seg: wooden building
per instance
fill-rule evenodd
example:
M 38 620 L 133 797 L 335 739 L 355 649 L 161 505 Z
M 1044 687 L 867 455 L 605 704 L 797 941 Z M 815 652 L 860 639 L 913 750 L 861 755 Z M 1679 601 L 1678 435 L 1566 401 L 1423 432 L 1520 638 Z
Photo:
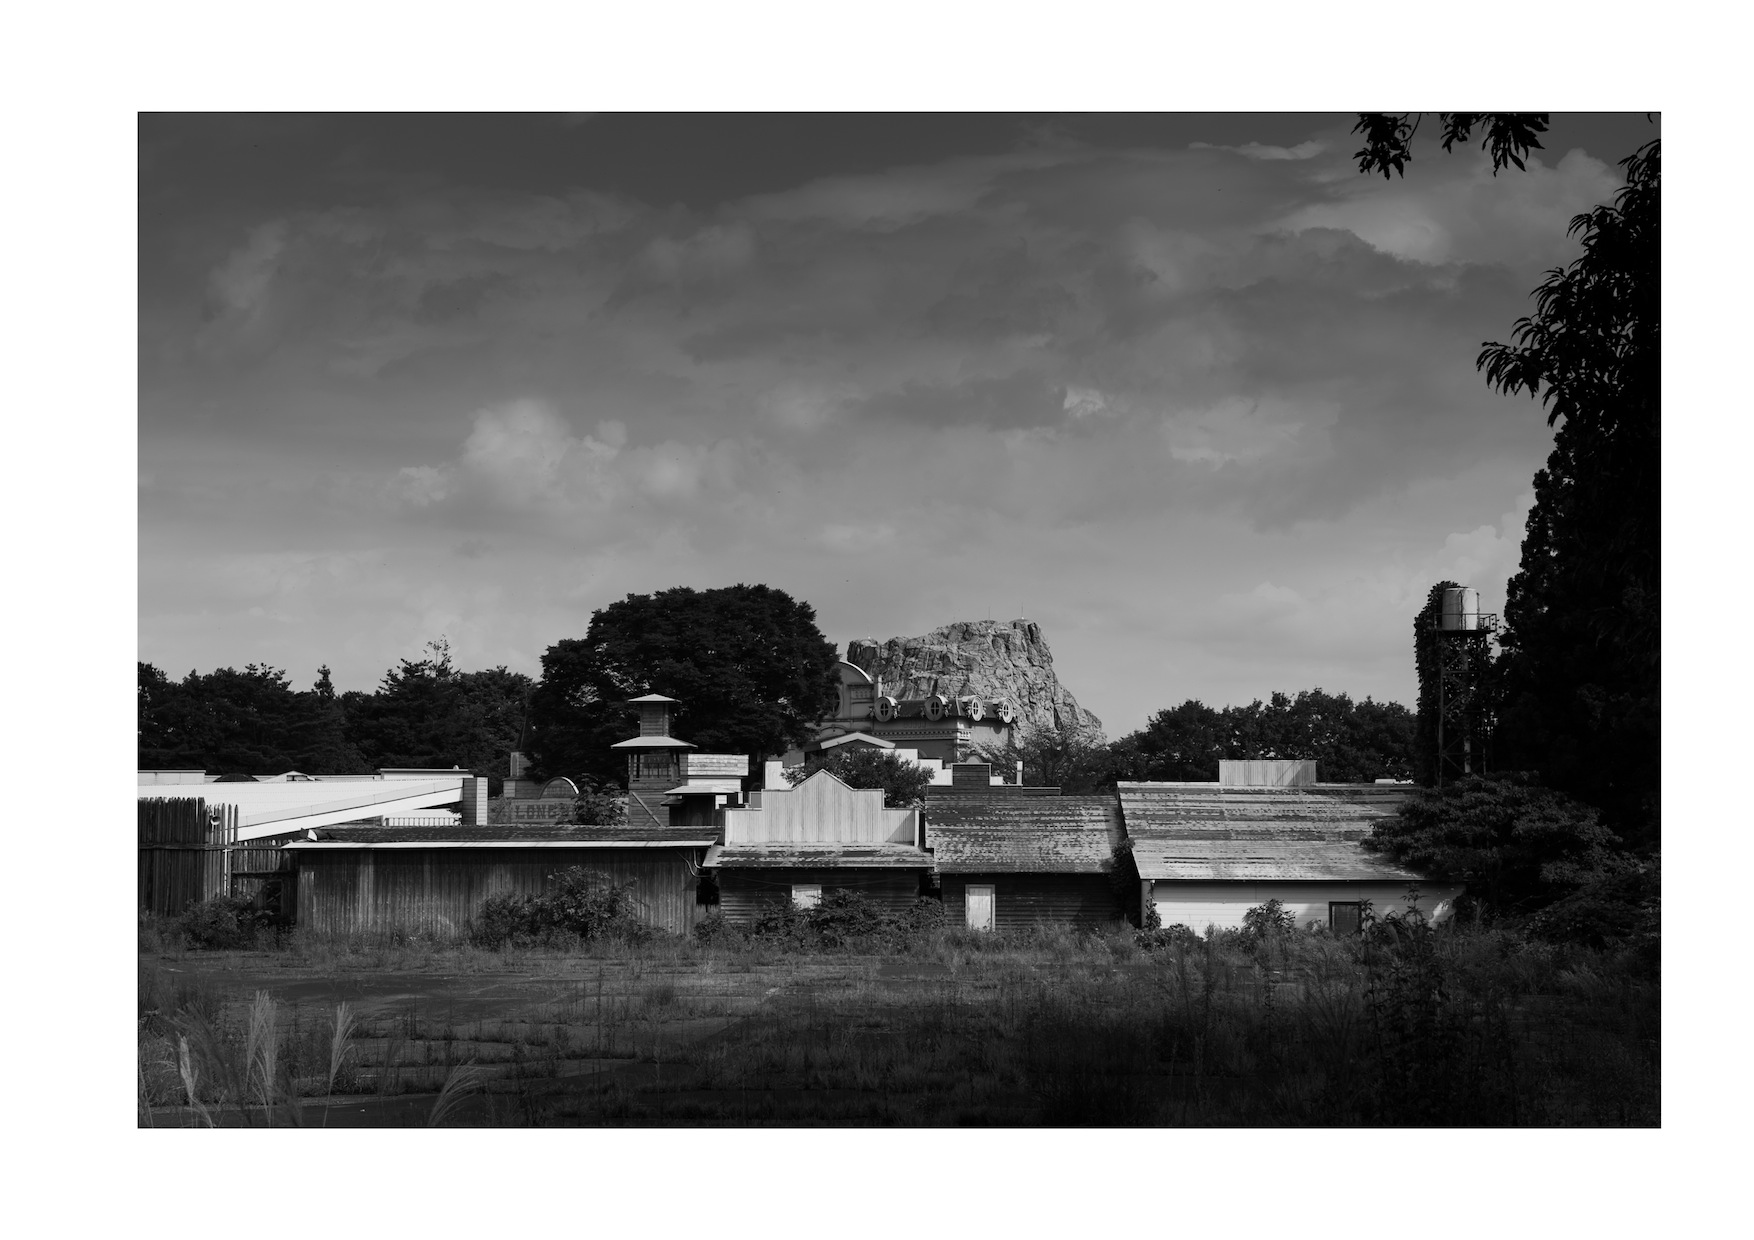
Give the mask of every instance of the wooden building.
M 810 905 L 832 890 L 855 891 L 894 911 L 905 911 L 922 892 L 932 862 L 923 845 L 918 811 L 885 808 L 881 789 L 853 789 L 827 771 L 818 771 L 795 787 L 787 787 L 778 762 L 768 763 L 766 787 L 751 797 L 749 806 L 723 808 L 723 843 L 708 852 L 705 864 L 716 874 L 721 912 L 732 924 L 750 924 L 763 906 L 789 901 Z
M 538 895 L 548 889 L 551 874 L 581 865 L 617 883 L 633 883 L 636 908 L 644 923 L 672 933 L 687 934 L 708 910 L 700 904 L 700 861 L 714 841 L 710 833 L 683 830 L 541 825 L 484 829 L 337 827 L 310 832 L 314 837 L 284 845 L 297 861 L 297 924 L 315 932 L 340 935 L 396 931 L 460 939 L 488 897 Z
M 1355 929 L 1365 900 L 1377 915 L 1404 908 L 1409 884 L 1419 885 L 1421 911 L 1438 921 L 1450 916 L 1460 885 L 1433 883 L 1361 846 L 1376 821 L 1395 812 L 1407 793 L 1404 786 L 1359 784 L 1250 785 L 1234 783 L 1121 783 L 1117 787 L 1123 821 L 1141 879 L 1141 911 L 1154 906 L 1163 925 L 1183 924 L 1202 932 L 1206 927 L 1239 928 L 1248 909 L 1277 898 L 1303 927 L 1314 920 L 1342 932 Z
M 1062 796 L 1057 789 L 990 784 L 986 764 L 968 763 L 955 765 L 951 787 L 929 789 L 925 817 L 926 845 L 932 852 L 947 918 L 972 929 L 1003 930 L 1045 923 L 1091 928 L 1117 921 L 1126 916 L 1110 877 L 1114 851 L 1123 837 L 1118 807 L 1113 796 Z

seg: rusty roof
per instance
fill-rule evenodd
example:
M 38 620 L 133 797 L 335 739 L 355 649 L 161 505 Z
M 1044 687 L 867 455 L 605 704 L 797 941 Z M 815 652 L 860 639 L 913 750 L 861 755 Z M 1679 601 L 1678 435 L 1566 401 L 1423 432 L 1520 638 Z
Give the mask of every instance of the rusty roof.
M 932 855 L 926 851 L 906 844 L 812 844 L 787 841 L 771 843 L 747 843 L 730 846 L 719 845 L 710 850 L 701 864 L 728 868 L 832 868 L 927 869 L 932 865 Z
M 967 796 L 933 802 L 927 814 L 927 839 L 940 873 L 1101 873 L 1123 835 L 1119 810 L 1113 796 L 1015 796 L 1006 798 Z
M 1238 787 L 1207 783 L 1120 783 L 1116 787 L 1127 835 L 1132 841 L 1135 861 L 1142 879 L 1192 881 L 1265 880 L 1415 880 L 1418 876 L 1361 847 L 1379 820 L 1394 814 L 1407 795 L 1405 787 L 1351 784 L 1314 785 L 1295 787 Z

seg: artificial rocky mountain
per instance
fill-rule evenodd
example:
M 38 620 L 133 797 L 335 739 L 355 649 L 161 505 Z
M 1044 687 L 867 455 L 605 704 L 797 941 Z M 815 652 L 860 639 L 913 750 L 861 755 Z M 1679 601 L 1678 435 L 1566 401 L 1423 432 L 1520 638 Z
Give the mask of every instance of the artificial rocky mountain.
M 1021 619 L 1010 621 L 974 621 L 949 624 L 918 637 L 899 637 L 880 642 L 870 638 L 849 641 L 845 659 L 881 682 L 883 692 L 899 699 L 918 699 L 936 693 L 951 697 L 966 695 L 1012 702 L 1023 729 L 1101 733 L 1101 719 L 1078 705 L 1073 695 L 1058 682 L 1050 649 L 1037 623 Z

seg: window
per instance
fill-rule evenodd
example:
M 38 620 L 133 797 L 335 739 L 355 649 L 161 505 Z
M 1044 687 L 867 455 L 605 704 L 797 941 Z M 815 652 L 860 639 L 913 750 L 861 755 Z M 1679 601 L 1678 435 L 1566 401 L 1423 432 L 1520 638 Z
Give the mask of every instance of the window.
M 792 904 L 799 908 L 811 908 L 820 904 L 822 896 L 822 888 L 820 884 L 794 884 L 791 888 Z
M 1361 925 L 1361 905 L 1357 902 L 1329 902 L 1329 927 L 1337 935 L 1353 935 L 1359 932 Z

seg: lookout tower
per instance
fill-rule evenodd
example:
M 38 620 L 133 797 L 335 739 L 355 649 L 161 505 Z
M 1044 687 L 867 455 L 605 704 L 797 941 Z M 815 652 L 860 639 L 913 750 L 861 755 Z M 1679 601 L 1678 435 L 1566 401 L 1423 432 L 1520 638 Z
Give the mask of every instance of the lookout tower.
M 682 755 L 696 746 L 670 736 L 677 700 L 657 694 L 649 694 L 629 700 L 640 710 L 640 734 L 610 747 L 628 754 L 629 827 L 667 828 L 671 825 L 667 796 L 683 779 Z

